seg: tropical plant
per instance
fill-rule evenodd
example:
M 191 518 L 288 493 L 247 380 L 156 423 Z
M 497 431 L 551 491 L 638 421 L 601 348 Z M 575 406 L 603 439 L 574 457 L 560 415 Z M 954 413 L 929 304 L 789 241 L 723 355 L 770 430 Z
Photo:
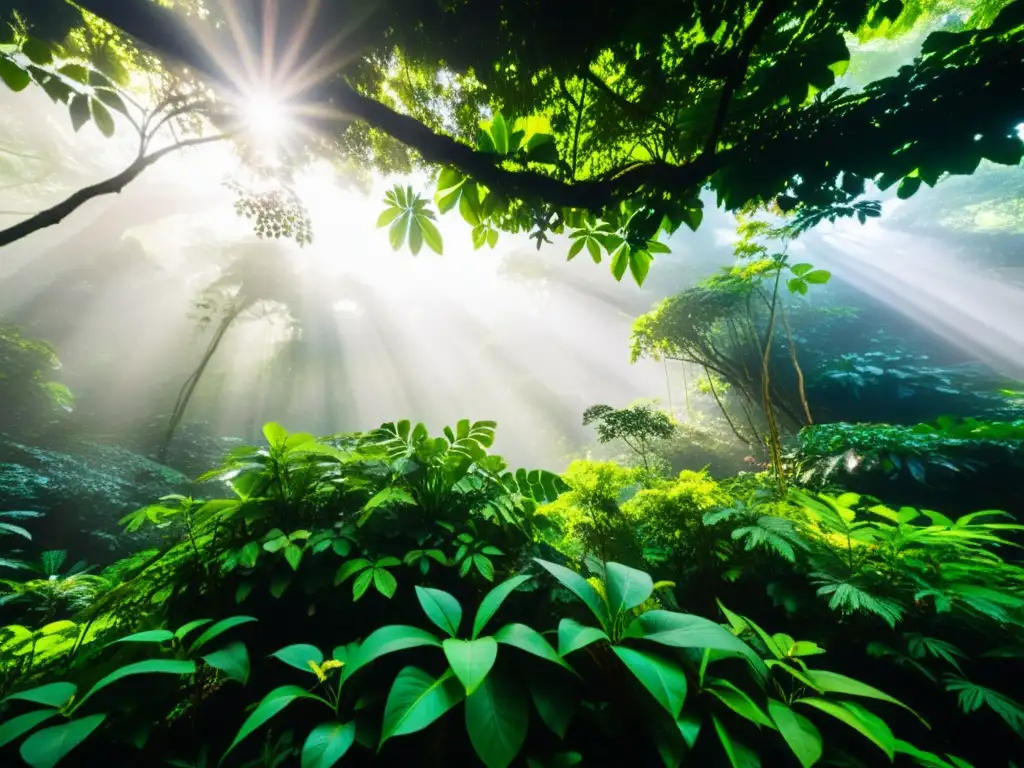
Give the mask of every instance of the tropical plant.
M 672 436 L 676 429 L 669 415 L 660 411 L 656 411 L 651 405 L 637 404 L 624 409 L 615 409 L 607 405 L 595 405 L 588 408 L 583 415 L 583 426 L 594 424 L 597 431 L 599 442 L 604 443 L 620 440 L 639 458 L 646 472 L 651 473 L 651 458 L 658 440 L 663 440 Z

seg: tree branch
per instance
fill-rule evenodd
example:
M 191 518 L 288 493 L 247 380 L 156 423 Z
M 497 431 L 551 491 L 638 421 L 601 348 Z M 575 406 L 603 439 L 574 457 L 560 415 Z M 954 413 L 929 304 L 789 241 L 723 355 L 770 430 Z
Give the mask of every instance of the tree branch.
M 577 208 L 598 212 L 645 186 L 683 191 L 697 188 L 726 161 L 724 156 L 706 153 L 691 163 L 680 165 L 658 162 L 631 165 L 626 170 L 597 180 L 567 181 L 529 170 L 507 170 L 498 164 L 495 155 L 481 152 L 449 136 L 435 132 L 414 118 L 401 114 L 357 91 L 336 73 L 334 77 L 311 86 L 303 95 L 304 100 L 324 106 L 324 120 L 335 124 L 356 118 L 416 151 L 428 163 L 454 167 L 490 188 L 499 190 L 511 197 L 542 200 L 555 206 Z M 177 13 L 145 0 L 80 0 L 79 5 L 117 27 L 160 55 L 175 59 L 208 76 L 216 83 L 227 84 L 231 80 Z
M 608 96 L 623 110 L 642 120 L 653 120 L 664 128 L 668 127 L 660 117 L 645 110 L 638 105 L 630 101 L 610 87 L 603 79 L 588 68 L 584 70 L 584 78 L 589 82 L 594 85 L 603 93 Z
M 41 229 L 56 225 L 69 215 L 91 199 L 109 194 L 120 193 L 122 189 L 140 175 L 145 169 L 154 164 L 165 156 L 185 147 L 196 146 L 224 139 L 228 134 L 219 134 L 214 136 L 200 137 L 185 140 L 146 156 L 140 157 L 120 173 L 103 181 L 79 190 L 58 204 L 8 228 L 0 230 L 0 248 L 17 241 Z

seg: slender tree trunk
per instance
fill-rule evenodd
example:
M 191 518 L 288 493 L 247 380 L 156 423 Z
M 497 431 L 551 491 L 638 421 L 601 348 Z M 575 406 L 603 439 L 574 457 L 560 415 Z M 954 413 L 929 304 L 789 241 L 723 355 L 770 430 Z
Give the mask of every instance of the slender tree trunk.
M 798 360 L 795 343 L 792 335 L 791 328 L 786 315 L 784 305 L 779 305 L 780 314 L 786 334 L 791 360 L 796 374 L 798 386 L 798 391 L 807 424 L 809 425 L 814 423 L 807 398 L 806 394 L 804 374 Z
M 733 432 L 740 441 L 745 443 L 750 444 L 750 440 L 742 435 L 735 424 L 732 420 L 724 404 L 720 398 L 714 385 L 711 373 L 705 365 L 704 369 L 708 380 L 710 390 L 724 417 Z
M 782 272 L 781 265 L 778 269 L 773 291 L 767 331 L 762 360 L 762 397 L 769 430 L 769 445 L 779 493 L 784 495 L 786 491 L 785 479 L 783 474 L 780 437 L 771 395 L 770 364 L 771 348 L 774 330 L 779 286 Z
M 682 373 L 684 388 L 684 397 L 687 416 L 687 421 L 692 421 L 693 417 L 688 386 L 688 378 L 686 372 L 686 364 L 681 362 L 680 364 Z
M 235 305 L 223 319 L 217 329 L 196 369 L 186 380 L 180 391 L 166 431 L 158 453 L 159 461 L 165 462 L 175 432 L 182 420 L 191 398 L 203 374 L 229 328 L 250 302 L 243 300 Z

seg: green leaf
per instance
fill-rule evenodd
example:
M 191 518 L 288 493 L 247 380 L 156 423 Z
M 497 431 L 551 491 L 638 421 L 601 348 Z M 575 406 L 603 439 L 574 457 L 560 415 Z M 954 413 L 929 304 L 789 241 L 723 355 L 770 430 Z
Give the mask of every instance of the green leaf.
M 812 284 L 825 284 L 831 279 L 831 273 L 826 270 L 814 270 L 803 276 L 803 280 L 807 283 Z
M 637 285 L 642 287 L 650 268 L 652 257 L 649 252 L 642 250 L 631 250 L 629 252 L 629 265 L 630 271 Z
M 353 600 L 358 601 L 365 593 L 373 581 L 374 574 L 376 569 L 368 569 L 359 574 L 353 583 Z
M 418 255 L 421 249 L 423 241 L 422 229 L 421 229 L 418 216 L 410 215 L 409 220 L 408 238 L 410 249 L 413 255 Z
M 897 190 L 897 197 L 902 200 L 908 199 L 916 193 L 922 184 L 922 178 L 919 176 L 906 176 L 900 183 Z
M 611 271 L 616 280 L 621 281 L 630 262 L 630 251 L 629 247 L 626 243 L 622 243 L 612 252 Z
M 267 694 L 243 723 L 238 733 L 224 754 L 224 758 L 243 740 L 298 698 L 306 698 L 310 696 L 305 689 L 294 685 L 287 685 L 276 688 Z
M 89 98 L 83 94 L 75 94 L 71 99 L 69 103 L 69 111 L 73 128 L 77 132 L 87 122 L 91 119 L 91 114 L 89 108 Z
M 364 558 L 357 558 L 347 561 L 342 564 L 337 571 L 333 582 L 334 586 L 338 586 L 346 581 L 351 576 L 370 567 L 371 565 L 370 561 Z
M 378 592 L 390 599 L 395 593 L 397 589 L 397 580 L 390 572 L 382 568 L 375 568 L 373 571 L 373 579 L 374 585 Z
M 128 642 L 151 643 L 159 644 L 174 638 L 174 634 L 168 630 L 161 629 L 141 632 L 112 641 L 106 646 Z
M 47 43 L 35 38 L 29 38 L 22 44 L 22 53 L 31 61 L 36 65 L 47 66 L 53 62 L 53 52 L 51 48 Z
M 558 635 L 558 654 L 563 657 L 594 642 L 603 641 L 609 641 L 608 635 L 600 629 L 583 625 L 569 618 L 564 618 L 559 622 Z
M 126 105 L 119 95 L 115 91 L 104 88 L 95 89 L 95 96 L 108 107 L 126 116 L 129 114 Z
M 813 265 L 809 263 L 798 263 L 790 266 L 790 272 L 797 277 L 801 277 L 813 270 Z
M 301 753 L 301 768 L 332 768 L 346 753 L 355 741 L 356 731 L 355 721 L 343 724 L 332 722 L 319 725 L 310 732 L 303 745 Z
M 777 728 L 789 747 L 800 762 L 802 768 L 810 768 L 821 759 L 823 751 L 823 742 L 819 731 L 810 720 L 795 712 L 787 705 L 773 698 L 768 698 L 768 711 Z
M 565 684 L 564 680 L 545 674 L 532 676 L 530 684 L 530 692 L 536 709 L 543 722 L 561 739 L 565 738 L 572 718 L 579 704 L 579 700 L 572 688 Z
M 385 209 L 379 216 L 376 222 L 376 227 L 382 227 L 391 223 L 403 212 L 400 208 L 391 206 Z
M 70 80 L 85 85 L 88 81 L 89 71 L 85 66 L 77 64 L 67 64 L 57 69 L 58 73 Z
M 202 633 L 198 639 L 191 646 L 190 653 L 194 654 L 203 646 L 211 640 L 235 627 L 243 624 L 257 621 L 256 617 L 246 616 L 234 616 L 219 621 Z
M 640 605 L 648 599 L 653 592 L 653 581 L 650 575 L 642 571 L 617 563 L 607 563 L 605 571 L 605 584 L 608 598 L 607 602 L 613 618 Z
M 774 729 L 773 722 L 755 701 L 745 692 L 730 681 L 723 679 L 716 679 L 705 687 L 706 691 L 717 698 L 725 705 L 744 718 L 754 723 L 759 727 L 763 725 Z
M 21 744 L 20 751 L 23 760 L 32 768 L 52 768 L 72 750 L 82 742 L 105 721 L 107 714 L 101 713 L 47 728 L 32 734 Z
M 543 567 L 563 585 L 577 596 L 588 606 L 603 628 L 607 631 L 610 625 L 610 618 L 607 604 L 593 586 L 577 573 L 564 566 L 535 558 L 535 561 Z
M 441 643 L 436 636 L 420 628 L 404 625 L 390 625 L 378 629 L 369 635 L 348 661 L 344 669 L 346 680 L 359 669 L 386 654 L 415 647 L 428 646 L 441 647 Z
M 450 638 L 442 641 L 442 647 L 453 672 L 465 688 L 466 696 L 471 695 L 480 685 L 494 666 L 498 650 L 498 644 L 494 637 L 484 637 L 467 641 Z
M 732 768 L 760 768 L 761 763 L 758 755 L 742 744 L 733 740 L 723 724 L 717 716 L 712 715 L 712 720 L 714 727 Z
M 175 638 L 182 641 L 188 633 L 213 621 L 212 619 L 197 619 L 182 625 L 174 634 Z
M 246 685 L 250 672 L 250 661 L 245 643 L 234 641 L 220 650 L 202 657 L 206 664 L 223 672 L 230 679 Z
M 708 648 L 715 650 L 736 653 L 745 657 L 754 669 L 764 679 L 768 679 L 768 671 L 763 662 L 752 648 L 719 624 L 699 616 L 661 610 L 647 611 L 635 620 L 627 630 L 627 636 L 640 638 L 665 645 L 681 648 Z
M 284 557 L 294 572 L 296 571 L 301 562 L 303 555 L 303 550 L 298 546 L 294 544 L 288 544 L 284 550 Z
M 696 232 L 701 224 L 703 217 L 703 211 L 698 208 L 689 208 L 682 211 L 683 222 L 693 231 Z
M 0 56 L 0 77 L 9 88 L 15 92 L 19 92 L 25 89 L 30 83 L 31 79 L 28 73 L 8 58 Z
M 572 242 L 568 254 L 567 261 L 570 261 L 576 257 L 589 240 L 586 238 L 581 238 Z
M 527 157 L 529 161 L 547 164 L 557 164 L 559 160 L 558 150 L 552 135 L 541 133 L 534 133 L 527 143 L 526 149 L 527 153 Z
M 456 636 L 462 617 L 462 609 L 458 601 L 450 594 L 441 590 L 416 586 L 416 594 L 419 601 L 428 618 L 443 631 L 452 637 Z
M 807 675 L 818 690 L 824 693 L 831 693 L 864 697 L 884 701 L 901 707 L 921 718 L 905 704 L 879 690 L 852 678 L 833 672 L 822 670 L 807 670 Z
M 89 99 L 90 110 L 94 121 L 100 131 L 105 137 L 109 138 L 113 136 L 116 129 L 114 120 L 110 113 L 102 103 L 96 99 Z
M 68 682 L 56 682 L 17 692 L 6 697 L 3 702 L 18 700 L 41 704 L 45 706 L 57 708 L 63 707 L 77 691 L 76 685 Z
M 489 133 L 496 153 L 500 155 L 507 155 L 509 151 L 509 133 L 507 124 L 501 112 L 495 114 L 491 122 Z
M 427 727 L 464 699 L 463 687 L 450 669 L 436 679 L 422 670 L 410 666 L 403 669 L 396 678 L 386 701 L 380 741 L 381 745 L 390 738 L 417 732 Z
M 443 239 L 436 225 L 428 218 L 422 215 L 417 215 L 416 220 L 420 227 L 422 234 L 423 240 L 429 248 L 439 255 L 443 255 Z
M 43 709 L 29 712 L 12 718 L 0 724 L 0 748 L 14 741 L 57 714 L 57 709 Z
M 517 679 L 507 675 L 491 674 L 476 691 L 466 699 L 465 712 L 466 726 L 471 743 L 482 762 L 489 768 L 507 768 L 519 753 L 526 738 L 529 719 L 529 703 L 526 692 Z
M 524 624 L 518 623 L 512 623 L 502 627 L 493 637 L 500 643 L 513 646 L 521 650 L 557 664 L 576 674 L 571 666 L 561 657 L 544 637 L 534 629 Z
M 394 220 L 389 230 L 389 241 L 394 251 L 400 250 L 405 241 L 407 231 L 409 222 L 409 216 L 405 213 Z
M 195 661 L 186 661 L 166 659 L 152 659 L 123 666 L 104 677 L 93 686 L 74 706 L 73 712 L 81 707 L 93 695 L 111 684 L 127 677 L 142 674 L 162 674 L 185 675 L 194 674 L 196 669 Z
M 666 711 L 675 719 L 680 715 L 687 691 L 687 679 L 682 669 L 673 662 L 650 653 L 623 646 L 613 646 L 612 650 Z
M 853 702 L 833 701 L 817 698 L 802 698 L 795 702 L 813 707 L 834 717 L 860 733 L 883 751 L 891 762 L 894 758 L 895 742 L 893 734 L 884 721 Z
M 280 649 L 269 655 L 295 668 L 315 675 L 310 665 L 310 661 L 320 666 L 324 658 L 322 652 L 315 646 L 308 644 L 293 644 Z
M 476 614 L 471 637 L 476 638 L 483 630 L 487 624 L 510 594 L 532 577 L 528 575 L 518 575 L 500 583 L 490 590 L 481 602 Z

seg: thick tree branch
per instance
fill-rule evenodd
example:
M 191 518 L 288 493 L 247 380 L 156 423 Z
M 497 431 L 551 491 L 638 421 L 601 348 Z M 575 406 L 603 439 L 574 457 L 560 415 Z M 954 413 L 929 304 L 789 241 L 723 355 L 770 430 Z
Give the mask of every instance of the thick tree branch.
M 226 138 L 225 133 L 213 136 L 199 137 L 185 140 L 147 155 L 140 157 L 120 173 L 103 181 L 79 190 L 58 204 L 8 228 L 0 230 L 0 248 L 17 241 L 37 231 L 57 224 L 88 201 L 94 198 L 109 194 L 118 193 L 146 169 L 167 155 L 185 147 L 206 144 Z
M 660 162 L 632 165 L 620 173 L 608 175 L 600 179 L 571 182 L 528 170 L 509 170 L 498 165 L 493 154 L 479 152 L 447 135 L 438 134 L 414 118 L 399 113 L 360 93 L 338 75 L 308 88 L 302 98 L 336 113 L 335 122 L 355 118 L 383 132 L 419 153 L 426 162 L 455 167 L 490 188 L 499 190 L 511 197 L 540 200 L 556 206 L 599 211 L 646 186 L 683 191 L 698 188 L 723 162 L 724 158 L 706 153 L 690 164 L 676 165 Z M 156 53 L 179 61 L 208 76 L 216 83 L 227 84 L 229 80 L 215 58 L 206 50 L 230 51 L 231 45 L 211 46 L 209 39 L 204 46 L 176 13 L 146 0 L 81 0 L 78 4 L 122 30 Z

